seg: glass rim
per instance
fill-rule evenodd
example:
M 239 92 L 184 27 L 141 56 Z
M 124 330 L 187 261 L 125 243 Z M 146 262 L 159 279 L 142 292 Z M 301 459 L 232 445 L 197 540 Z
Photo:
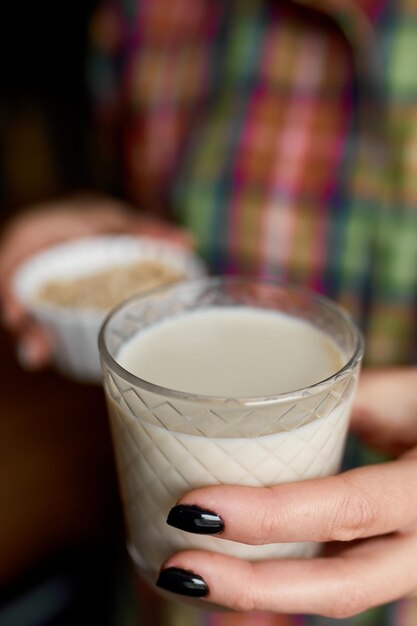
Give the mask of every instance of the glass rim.
M 364 350 L 364 343 L 362 334 L 350 315 L 343 307 L 329 298 L 305 288 L 279 280 L 242 276 L 206 276 L 206 277 L 174 283 L 157 287 L 135 295 L 119 304 L 109 312 L 103 322 L 99 333 L 98 342 L 100 357 L 110 369 L 127 382 L 135 386 L 168 399 L 181 400 L 198 404 L 206 404 L 217 406 L 246 406 L 250 407 L 268 404 L 280 404 L 321 393 L 338 381 L 346 377 L 356 366 L 362 358 Z M 112 355 L 106 344 L 106 333 L 114 317 L 135 302 L 169 291 L 200 285 L 209 285 L 213 286 L 225 284 L 246 284 L 269 286 L 306 297 L 311 301 L 331 311 L 345 323 L 346 327 L 350 329 L 354 345 L 351 355 L 343 366 L 330 376 L 313 384 L 286 392 L 271 395 L 231 397 L 200 394 L 172 389 L 141 378 L 125 369 Z

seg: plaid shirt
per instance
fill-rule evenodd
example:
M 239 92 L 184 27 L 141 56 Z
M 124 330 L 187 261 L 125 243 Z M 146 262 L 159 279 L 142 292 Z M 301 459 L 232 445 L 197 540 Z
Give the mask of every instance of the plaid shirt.
M 141 0 L 108 1 L 93 23 L 92 34 L 97 48 L 91 65 L 101 129 L 113 151 L 115 136 L 121 144 L 124 191 L 142 209 L 171 213 L 193 231 L 200 251 L 216 273 L 251 273 L 282 278 L 329 295 L 349 309 L 366 336 L 366 363 L 374 365 L 414 363 L 417 355 L 416 315 L 417 295 L 417 0 Z M 365 614 L 345 623 L 417 626 L 416 605 L 400 603 Z M 214 615 L 199 618 L 209 626 L 244 625 L 331 624 L 332 620 L 256 615 L 243 617 Z

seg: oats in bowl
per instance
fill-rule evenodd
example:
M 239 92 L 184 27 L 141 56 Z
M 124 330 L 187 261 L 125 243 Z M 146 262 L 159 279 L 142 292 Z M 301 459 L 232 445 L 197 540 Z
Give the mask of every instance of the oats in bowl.
M 206 274 L 204 265 L 196 255 L 173 244 L 150 238 L 122 235 L 105 235 L 66 242 L 40 252 L 29 259 L 16 271 L 13 281 L 15 295 L 50 337 L 54 352 L 54 364 L 64 374 L 81 381 L 102 382 L 97 343 L 100 327 L 110 309 L 137 293 L 171 282 L 198 278 Z
M 115 267 L 84 276 L 73 278 L 50 280 L 40 287 L 37 293 L 38 301 L 64 307 L 102 310 L 106 311 L 134 295 L 152 288 L 179 281 L 185 278 L 184 272 L 174 270 L 155 261 L 148 260 Z

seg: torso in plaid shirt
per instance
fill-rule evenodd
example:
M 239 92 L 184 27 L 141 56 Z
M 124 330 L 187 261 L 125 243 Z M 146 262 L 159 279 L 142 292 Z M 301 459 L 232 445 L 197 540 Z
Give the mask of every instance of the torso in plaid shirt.
M 92 66 L 99 119 L 107 126 L 110 144 L 121 127 L 124 189 L 140 208 L 172 213 L 194 233 L 200 251 L 217 273 L 252 273 L 290 280 L 331 296 L 349 309 L 365 333 L 368 365 L 414 363 L 417 355 L 416 313 L 417 301 L 417 0 L 132 0 L 108 3 L 95 19 L 92 32 L 97 47 Z M 179 608 L 171 624 L 286 626 L 290 624 L 331 624 L 332 620 L 264 615 L 198 615 Z M 401 602 L 346 621 L 350 624 L 417 626 L 417 611 L 413 602 Z

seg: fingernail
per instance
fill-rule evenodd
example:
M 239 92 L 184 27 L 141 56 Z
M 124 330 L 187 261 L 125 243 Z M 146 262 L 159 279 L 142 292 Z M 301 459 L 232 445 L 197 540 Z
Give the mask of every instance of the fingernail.
M 170 510 L 167 519 L 167 524 L 181 530 L 198 534 L 208 534 L 208 535 L 221 533 L 224 529 L 224 524 L 220 516 L 215 513 L 194 505 L 177 505 Z
M 189 571 L 174 567 L 172 567 L 161 571 L 158 579 L 156 583 L 156 586 L 162 589 L 175 593 L 192 597 L 203 597 L 207 595 L 209 591 L 208 587 L 203 578 Z

